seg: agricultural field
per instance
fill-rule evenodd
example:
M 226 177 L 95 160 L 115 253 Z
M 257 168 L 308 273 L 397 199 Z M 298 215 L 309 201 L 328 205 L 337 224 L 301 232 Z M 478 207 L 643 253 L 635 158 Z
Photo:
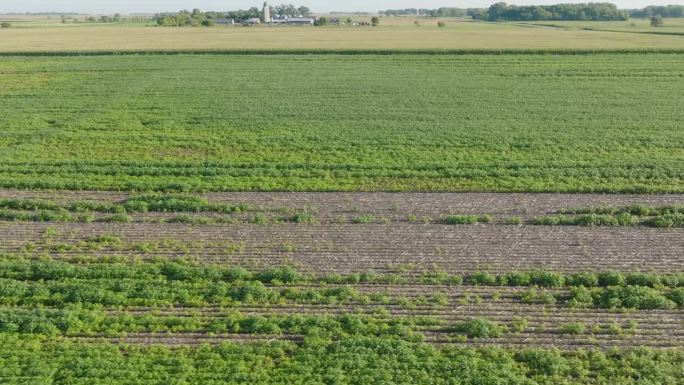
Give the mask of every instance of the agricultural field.
M 444 28 L 438 28 L 437 19 L 396 17 L 398 18 L 383 18 L 379 27 L 269 27 L 263 26 L 252 28 L 241 27 L 179 28 L 146 26 L 140 23 L 102 24 L 57 24 L 52 22 L 14 23 L 12 28 L 0 30 L 0 52 L 94 51 L 201 50 L 386 50 L 449 50 L 470 49 L 474 50 L 567 49 L 578 50 L 635 49 L 647 50 L 660 49 L 684 49 L 684 38 L 677 36 L 615 32 L 592 31 L 575 29 L 531 27 L 520 23 L 500 23 L 474 22 L 461 19 L 438 19 L 446 24 Z
M 552 27 L 570 29 L 623 32 L 684 35 L 684 18 L 665 18 L 662 27 L 654 27 L 650 25 L 650 19 L 632 19 L 625 21 L 610 21 L 606 22 L 598 21 L 552 21 L 546 22 L 542 21 L 521 23 L 524 24 L 545 27 Z
M 679 54 L 626 54 L 604 53 L 592 55 L 334 55 L 129 55 L 70 57 L 3 57 L 0 62 L 0 186 L 8 188 L 168 191 L 433 191 L 684 193 L 684 137 L 682 133 L 684 86 L 684 62 Z
M 632 383 L 621 376 L 630 369 L 653 383 L 677 383 L 684 357 L 684 269 L 681 258 L 684 247 L 684 195 L 633 195 L 354 193 L 213 193 L 198 195 L 6 190 L 0 192 L 0 327 L 1 383 L 90 383 L 115 378 L 114 383 L 164 383 L 173 377 L 179 383 L 328 383 L 362 383 L 383 379 L 391 383 L 438 383 L 458 374 L 464 383 L 558 383 Z M 537 220 L 560 215 L 582 217 L 581 221 L 547 225 Z
M 53 20 L 31 20 L 0 32 L 0 385 L 170 384 L 682 384 L 684 359 L 684 68 L 682 36 L 581 30 L 586 27 L 480 23 L 451 19 L 440 29 L 432 19 L 385 18 L 378 28 L 160 28 L 125 25 L 52 25 Z

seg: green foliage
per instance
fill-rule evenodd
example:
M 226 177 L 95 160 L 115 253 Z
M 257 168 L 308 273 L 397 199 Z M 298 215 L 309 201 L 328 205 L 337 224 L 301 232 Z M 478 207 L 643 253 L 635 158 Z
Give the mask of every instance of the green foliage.
M 451 225 L 472 224 L 478 223 L 479 216 L 473 215 L 450 215 L 443 218 L 443 223 Z
M 507 283 L 512 286 L 528 286 L 532 283 L 530 274 L 526 272 L 512 272 L 506 275 Z
M 642 286 L 655 287 L 659 285 L 661 280 L 660 276 L 656 274 L 646 273 L 628 273 L 625 278 L 625 284 L 628 285 Z
M 530 349 L 516 353 L 516 360 L 520 362 L 524 362 L 527 367 L 530 371 L 530 375 L 553 376 L 561 377 L 568 373 L 571 367 L 569 362 L 565 360 L 558 350 Z
M 568 4 L 548 5 L 528 5 L 524 6 L 512 5 L 508 5 L 503 2 L 492 4 L 485 12 L 472 12 L 471 14 L 474 18 L 485 19 L 491 21 L 531 21 L 554 20 L 597 21 L 617 21 L 628 20 L 630 14 L 625 10 L 619 10 L 616 5 L 608 3 Z
M 353 223 L 360 224 L 364 224 L 371 223 L 374 219 L 374 217 L 370 214 L 364 214 L 356 217 L 352 220 Z
M 679 212 L 677 213 L 672 213 L 664 214 L 659 216 L 653 217 L 645 221 L 644 224 L 651 227 L 662 228 L 680 228 L 684 227 L 684 213 Z
M 243 302 L 256 304 L 285 302 L 302 303 L 399 303 L 401 299 L 385 296 L 363 295 L 352 287 L 344 286 L 278 289 L 283 285 L 325 283 L 338 285 L 364 283 L 377 283 L 397 284 L 407 282 L 407 278 L 394 274 L 383 275 L 370 272 L 345 275 L 328 274 L 321 276 L 302 273 L 288 266 L 276 267 L 253 273 L 242 268 L 212 265 L 199 265 L 165 261 L 128 264 L 118 263 L 88 262 L 78 265 L 60 261 L 42 261 L 9 258 L 0 260 L 0 304 L 18 305 L 62 306 L 72 304 L 87 306 L 163 306 L 172 305 L 195 306 L 214 304 L 231 305 Z M 589 307 L 655 309 L 682 306 L 681 277 L 631 274 L 631 285 L 587 288 L 585 284 L 591 275 L 581 275 L 580 286 L 571 286 L 571 294 L 565 305 L 575 307 Z M 464 278 L 439 271 L 423 273 L 414 279 L 416 283 L 428 285 L 458 285 L 464 282 L 469 285 L 506 285 L 533 286 L 519 296 L 523 302 L 553 305 L 559 300 L 553 293 L 539 290 L 534 287 L 562 287 L 564 276 L 550 272 L 513 273 L 498 276 L 485 272 L 471 273 Z M 117 249 L 122 247 L 120 238 L 103 235 L 90 237 L 82 243 L 82 249 L 96 250 L 105 247 Z M 142 243 L 136 245 L 135 252 L 152 255 L 158 246 L 154 244 Z M 444 305 L 445 299 L 438 294 L 415 301 Z M 70 244 L 52 243 L 51 250 L 55 252 L 74 251 Z M 578 275 L 567 279 L 579 280 Z M 415 303 L 404 303 L 411 307 Z
M 216 19 L 224 18 L 228 16 L 222 13 L 212 12 L 203 12 L 198 9 L 193 9 L 193 11 L 183 10 L 177 13 L 168 13 L 158 14 L 154 16 L 154 20 L 159 26 L 172 27 L 191 27 L 204 26 L 208 27 L 216 25 Z M 259 17 L 258 12 L 251 12 L 251 15 L 257 15 L 253 17 Z
M 575 286 L 594 287 L 599 285 L 599 277 L 597 274 L 588 272 L 582 272 L 576 273 L 571 274 L 565 279 L 565 283 L 570 286 Z
M 314 25 L 317 26 L 324 26 L 328 25 L 328 19 L 325 17 L 320 17 L 315 21 Z
M 527 328 L 528 324 L 528 320 L 527 318 L 515 316 L 516 317 L 513 317 L 511 328 L 514 332 L 521 333 Z
M 563 275 L 557 273 L 546 271 L 534 271 L 529 273 L 530 277 L 530 282 L 531 284 L 543 287 L 561 287 L 565 284 L 565 279 Z
M 0 154 L 0 187 L 30 189 L 157 191 L 181 194 L 191 191 L 267 190 L 272 191 L 404 191 L 649 192 L 684 192 L 680 163 L 682 143 L 678 99 L 672 97 L 683 87 L 679 54 L 524 55 L 511 53 L 492 55 L 399 54 L 389 55 L 313 55 L 139 55 L 64 57 L 52 52 L 43 57 L 4 57 L 0 66 L 4 80 L 18 87 L 0 87 L 0 134 L 7 150 Z M 286 92 L 279 95 L 261 87 L 238 97 L 225 92 L 226 83 L 239 90 L 249 89 L 256 78 Z M 592 107 L 603 112 L 586 121 L 586 92 L 615 95 L 612 100 L 598 100 Z M 151 98 L 134 91 L 144 83 L 164 98 Z M 379 70 L 385 74 L 379 83 L 358 83 L 352 79 L 375 77 Z M 186 87 L 177 88 L 168 78 L 187 79 Z M 425 77 L 405 77 L 406 69 L 418 71 Z M 596 143 L 613 143 L 601 149 L 601 156 L 596 156 Z M 540 118 L 549 114 L 557 118 L 540 125 Z M 304 77 L 309 81 L 295 84 L 289 79 Z M 483 105 L 498 105 L 495 115 Z M 659 100 L 659 111 L 653 111 L 652 100 Z M 47 78 L 45 84 L 24 80 Z M 549 137 L 555 138 L 555 146 L 548 146 Z M 463 89 L 472 94 L 463 100 Z M 482 59 L 493 65 L 480 66 Z
M 583 286 L 578 287 L 573 287 L 571 290 L 571 296 L 566 305 L 569 307 L 589 307 L 593 306 L 593 301 L 592 292 L 587 288 Z
M 294 215 L 290 218 L 290 221 L 295 223 L 302 224 L 314 224 L 316 221 L 315 217 L 312 214 L 305 212 L 301 213 L 298 213 Z
M 584 323 L 580 322 L 573 322 L 575 323 L 570 323 L 562 325 L 559 330 L 560 333 L 565 334 L 570 334 L 575 335 L 582 334 L 584 333 L 586 329 L 586 325 Z
M 660 27 L 664 26 L 664 21 L 662 16 L 652 16 L 650 20 L 650 26 L 655 27 Z
M 616 287 L 612 287 L 596 289 L 592 290 L 593 303 L 597 306 L 605 308 L 624 308 L 647 309 L 669 309 L 677 306 L 673 301 L 669 299 L 660 291 L 652 288 L 639 286 L 620 286 Z
M 540 291 L 533 287 L 528 289 L 520 295 L 520 300 L 525 303 L 538 303 L 548 305 L 554 305 L 557 301 L 556 297 L 551 293 L 544 291 Z
M 8 199 L 0 200 L 0 220 L 13 220 L 47 222 L 91 222 L 97 219 L 90 212 L 110 213 L 114 214 L 98 219 L 104 222 L 129 222 L 133 219 L 125 213 L 166 212 L 216 212 L 220 213 L 241 212 L 249 208 L 244 205 L 231 205 L 215 203 L 210 203 L 204 198 L 196 196 L 176 195 L 144 195 L 129 198 L 120 203 L 106 203 L 83 201 L 71 203 L 59 203 L 42 200 L 24 199 Z M 194 224 L 229 223 L 233 218 L 216 218 L 188 216 L 184 214 L 167 220 L 171 222 Z M 311 223 L 313 217 L 306 213 L 301 213 L 290 219 L 299 223 Z
M 680 206 L 670 206 L 650 207 L 639 205 L 633 205 L 628 207 L 616 208 L 604 207 L 569 209 L 561 210 L 560 213 L 565 215 L 554 215 L 534 218 L 529 222 L 536 225 L 555 225 L 594 226 L 635 226 L 639 225 L 660 228 L 679 228 L 684 227 L 684 207 Z
M 621 286 L 625 283 L 625 278 L 623 274 L 616 272 L 603 272 L 598 274 L 598 281 L 600 286 Z
M 472 285 L 495 285 L 497 282 L 497 277 L 487 272 L 476 272 L 466 276 L 465 282 Z
M 513 217 L 507 217 L 504 221 L 505 224 L 512 225 L 520 225 L 523 223 L 523 219 L 521 217 L 515 216 L 511 216 Z
M 308 383 L 323 383 L 322 378 L 342 384 L 375 384 L 420 385 L 453 383 L 455 377 L 462 385 L 491 384 L 552 384 L 561 382 L 567 385 L 631 383 L 637 377 L 639 383 L 662 384 L 678 384 L 684 355 L 680 350 L 646 349 L 628 349 L 616 352 L 588 351 L 561 352 L 550 349 L 516 349 L 453 347 L 439 349 L 426 344 L 384 338 L 359 336 L 338 341 L 319 339 L 300 346 L 286 342 L 274 341 L 268 344 L 254 344 L 228 343 L 180 348 L 175 347 L 123 345 L 61 341 L 57 344 L 37 337 L 0 334 L 0 356 L 4 358 L 3 381 L 8 385 L 53 383 L 58 384 L 72 383 L 87 384 L 103 383 L 118 385 L 134 383 L 143 385 L 187 383 L 220 384 L 261 384 L 266 385 Z M 576 368 L 592 368 L 586 372 Z
M 674 289 L 668 293 L 666 294 L 667 298 L 673 302 L 679 307 L 684 307 L 684 288 L 679 287 L 681 288 Z
M 461 322 L 453 326 L 451 330 L 456 333 L 465 335 L 469 338 L 495 338 L 500 337 L 503 333 L 503 328 L 495 323 L 483 318 L 476 318 L 470 320 Z
M 302 275 L 294 269 L 290 267 L 284 266 L 286 267 L 274 268 L 268 269 L 256 275 L 257 279 L 265 283 L 272 283 L 275 281 L 282 283 L 294 283 L 302 281 L 303 279 Z

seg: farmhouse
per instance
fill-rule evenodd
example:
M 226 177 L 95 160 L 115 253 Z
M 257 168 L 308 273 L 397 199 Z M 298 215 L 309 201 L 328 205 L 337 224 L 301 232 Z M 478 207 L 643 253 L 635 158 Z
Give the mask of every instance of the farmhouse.
M 256 25 L 261 23 L 261 19 L 257 18 L 251 18 L 244 21 L 243 22 L 244 25 Z

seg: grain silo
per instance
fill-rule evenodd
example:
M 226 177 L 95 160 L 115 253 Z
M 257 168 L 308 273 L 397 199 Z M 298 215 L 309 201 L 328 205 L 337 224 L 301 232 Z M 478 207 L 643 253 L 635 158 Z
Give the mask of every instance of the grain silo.
M 263 21 L 264 23 L 268 23 L 271 22 L 270 10 L 270 6 L 268 2 L 264 2 L 263 7 L 262 13 Z

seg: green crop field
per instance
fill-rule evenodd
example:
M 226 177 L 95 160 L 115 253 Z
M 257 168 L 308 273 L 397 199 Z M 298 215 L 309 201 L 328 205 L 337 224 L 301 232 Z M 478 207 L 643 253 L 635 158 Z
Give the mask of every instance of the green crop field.
M 493 23 L 454 18 L 383 17 L 379 26 L 165 28 L 144 25 L 154 21 L 142 17 L 119 23 L 87 23 L 83 14 L 62 20 L 59 16 L 4 15 L 0 39 L 0 385 L 26 385 L 401 384 L 412 385 L 679 385 L 684 367 L 684 42 L 680 20 L 666 19 L 664 28 L 650 28 L 648 21 Z M 349 15 L 357 21 L 369 21 L 369 15 Z
M 192 191 L 274 190 L 318 191 L 322 190 L 590 192 L 684 192 L 684 108 L 684 60 L 677 54 L 511 55 L 144 55 L 85 57 L 4 57 L 0 59 L 0 186 L 8 188 Z

